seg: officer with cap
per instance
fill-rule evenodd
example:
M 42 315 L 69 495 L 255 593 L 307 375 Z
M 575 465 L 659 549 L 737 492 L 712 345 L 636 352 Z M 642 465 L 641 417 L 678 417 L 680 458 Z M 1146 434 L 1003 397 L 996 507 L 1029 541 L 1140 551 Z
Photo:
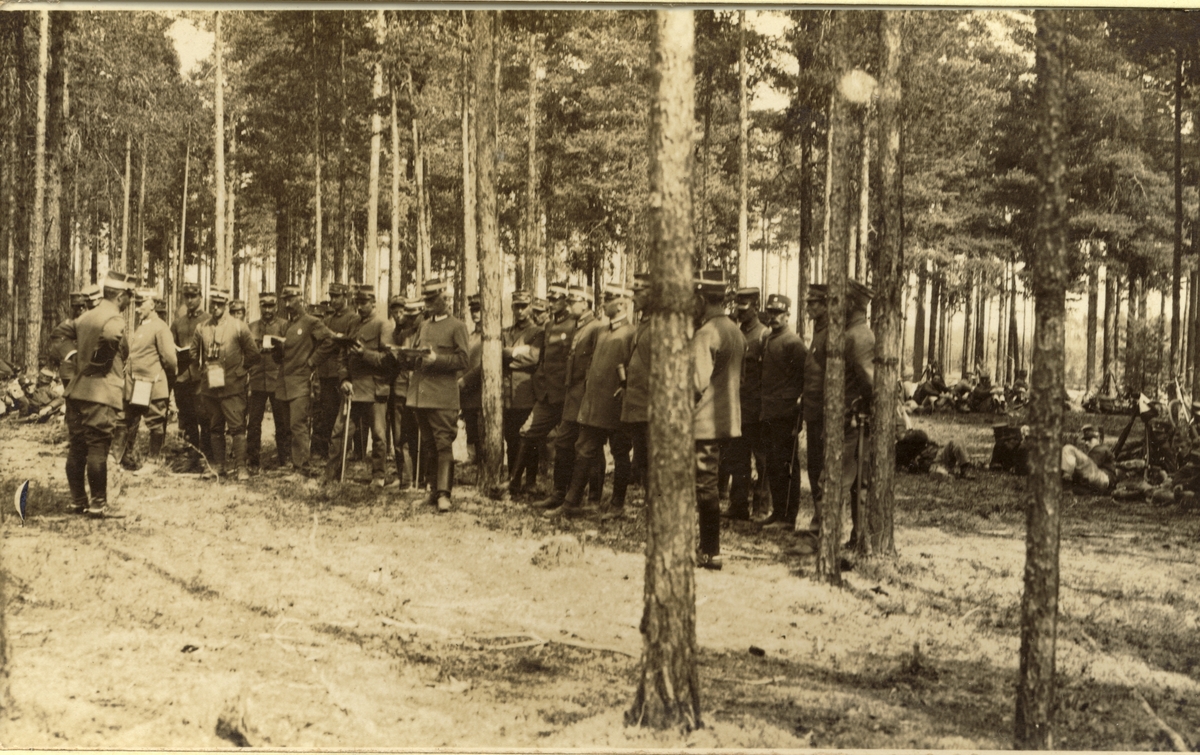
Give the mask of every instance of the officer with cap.
M 619 429 L 625 368 L 631 354 L 634 329 L 630 322 L 630 315 L 632 291 L 616 283 L 605 285 L 604 312 L 607 318 L 607 327 L 599 331 L 587 374 L 582 398 L 576 420 L 579 426 L 578 438 L 575 446 L 574 467 L 563 505 L 546 513 L 550 516 L 564 514 L 571 518 L 593 513 L 592 507 L 582 505 L 582 493 L 596 467 L 604 459 L 603 447 L 608 442 L 614 461 L 613 490 L 608 509 L 603 513 L 608 516 L 619 515 L 623 510 L 628 485 L 631 478 L 630 439 Z
M 342 406 L 342 394 L 340 390 L 339 363 L 337 359 L 329 359 L 317 367 L 319 386 L 316 406 L 313 411 L 314 418 L 312 434 L 311 455 L 324 460 L 328 456 L 333 428 Z M 323 323 L 331 331 L 334 338 L 346 337 L 359 318 L 349 301 L 349 285 L 342 283 L 332 282 L 328 288 L 328 313 L 324 316 Z
M 275 396 L 287 405 L 286 413 L 291 435 L 291 460 L 293 471 L 304 474 L 310 462 L 309 412 L 311 393 L 311 378 L 315 368 L 329 360 L 333 352 L 333 334 L 319 319 L 306 313 L 301 287 L 290 283 L 282 288 L 283 302 L 288 318 L 284 326 L 284 338 L 272 341 L 275 346 L 272 356 L 280 365 L 280 376 Z
M 536 325 L 544 327 L 547 320 L 550 307 L 548 299 L 538 297 L 534 297 L 531 304 L 531 318 Z
M 649 330 L 651 325 L 647 310 L 650 299 L 650 282 L 648 273 L 636 273 L 632 288 L 634 313 L 639 316 L 632 342 L 629 360 L 624 367 L 625 377 L 621 416 L 621 429 L 632 444 L 633 471 L 641 477 L 639 481 L 645 490 L 647 486 L 648 462 L 648 414 L 650 383 L 649 374 L 651 343 Z
M 845 410 L 847 426 L 844 438 L 842 485 L 850 491 L 852 521 L 856 524 L 851 534 L 851 547 L 857 542 L 858 504 L 855 481 L 857 467 L 857 429 L 849 426 L 856 411 L 867 412 L 873 397 L 874 370 L 873 365 L 875 338 L 866 322 L 866 311 L 873 294 L 869 288 L 856 281 L 850 280 L 847 292 L 847 311 L 844 349 L 845 369 Z M 827 288 L 823 285 L 810 285 L 807 304 L 808 314 L 814 322 L 814 336 L 805 364 L 802 412 L 807 431 L 807 465 L 815 512 L 809 527 L 809 531 L 820 531 L 820 505 L 824 491 L 821 481 L 824 464 L 825 434 L 824 397 L 828 331 Z
M 391 388 L 391 374 L 394 361 L 388 347 L 392 340 L 395 324 L 390 320 L 375 313 L 376 297 L 374 285 L 362 284 L 355 289 L 356 321 L 351 324 L 345 337 L 354 339 L 338 356 L 339 389 L 342 396 L 352 402 L 349 417 L 353 435 L 369 429 L 371 440 L 372 487 L 384 487 L 386 483 L 385 465 L 387 448 L 387 406 Z M 332 481 L 338 478 L 343 447 L 346 413 L 339 413 L 333 432 L 330 457 L 326 466 L 325 481 Z
M 513 323 L 502 332 L 503 350 L 502 354 L 503 374 L 502 394 L 503 400 L 503 430 L 510 480 L 515 479 L 522 471 L 517 464 L 520 446 L 520 431 L 532 411 L 535 401 L 532 380 L 539 358 L 536 343 L 543 330 L 532 318 L 532 295 L 526 290 L 516 290 L 512 296 Z
M 459 411 L 458 373 L 467 367 L 468 336 L 465 324 L 450 314 L 446 292 L 447 284 L 435 278 L 424 281 L 422 292 L 427 315 L 421 322 L 412 348 L 425 351 L 424 355 L 413 361 L 408 393 L 408 405 L 414 409 L 420 425 L 422 452 L 431 462 L 436 458 L 436 481 L 429 502 L 436 503 L 439 512 L 450 511 L 450 498 L 453 485 L 453 443 L 457 434 L 457 422 Z
M 391 429 L 397 476 L 394 484 L 400 487 L 408 486 L 415 478 L 419 461 L 419 425 L 415 414 L 408 404 L 407 400 L 411 371 L 399 357 L 402 349 L 412 348 L 424 308 L 424 299 L 393 296 L 389 308 L 394 327 L 391 338 L 391 350 L 397 355 L 395 373 L 392 383 L 389 400 L 389 425 Z M 404 449 L 407 449 L 408 463 L 406 467 Z
M 732 476 L 729 492 L 730 504 L 726 517 L 737 520 L 748 520 L 750 515 L 751 460 L 752 456 L 759 476 L 755 499 L 761 503 L 766 485 L 764 449 L 760 441 L 760 424 L 758 418 L 762 400 L 761 383 L 763 342 L 768 331 L 759 318 L 760 290 L 756 287 L 742 287 L 735 292 L 737 322 L 745 342 L 744 369 L 740 384 L 742 435 L 730 440 L 722 455 L 723 468 L 727 468 Z
M 468 455 L 468 463 L 474 464 L 478 456 L 478 446 L 480 438 L 482 398 L 481 383 L 482 357 L 482 327 L 481 298 L 479 294 L 473 294 L 467 299 L 472 328 L 468 338 L 468 367 L 459 379 L 460 409 L 465 426 Z
M 152 289 L 138 289 L 134 296 L 138 326 L 129 341 L 124 390 L 126 435 L 119 459 L 126 466 L 131 465 L 139 427 L 143 417 L 150 436 L 146 467 L 152 469 L 160 464 L 166 429 L 170 386 L 176 378 L 177 359 L 174 341 L 167 324 L 160 319 L 154 308 L 156 296 Z
M 539 360 L 532 377 L 532 385 L 535 403 L 529 418 L 520 432 L 520 442 L 516 463 L 510 473 L 509 490 L 512 496 L 534 487 L 542 448 L 547 437 L 561 421 L 566 389 L 566 366 L 578 318 L 587 303 L 574 301 L 565 282 L 549 285 L 548 290 L 553 315 L 533 341 Z
M 201 407 L 197 396 L 198 374 L 190 368 L 197 358 L 191 348 L 196 330 L 199 326 L 209 321 L 210 315 L 201 308 L 201 290 L 199 284 L 187 282 L 180 284 L 186 310 L 177 315 L 169 326 L 178 352 L 178 376 L 174 387 L 178 416 L 178 427 L 185 440 L 196 452 L 211 455 L 208 422 L 201 422 Z M 193 455 L 193 469 L 198 471 L 203 468 L 198 455 Z
M 275 428 L 274 434 L 279 468 L 284 468 L 291 464 L 291 432 L 287 403 L 277 396 L 281 370 L 279 361 L 265 356 L 249 372 L 249 389 L 247 440 L 247 458 L 251 468 L 262 469 L 262 424 L 269 401 Z M 252 336 L 266 356 L 275 351 L 275 339 L 284 339 L 286 332 L 286 322 L 277 316 L 278 308 L 277 298 L 274 292 L 263 291 L 259 293 L 260 318 L 248 325 Z
M 763 344 L 761 375 L 762 387 L 759 411 L 760 435 L 765 453 L 765 475 L 770 487 L 772 510 L 764 524 L 776 523 L 794 529 L 800 499 L 800 469 L 796 459 L 800 400 L 804 385 L 804 369 L 807 357 L 807 350 L 802 340 L 789 325 L 791 301 L 786 295 L 772 294 L 768 299 L 765 309 L 770 327 Z
M 110 271 L 105 279 L 102 301 L 65 327 L 64 337 L 77 343 L 78 371 L 66 389 L 66 419 L 69 437 L 66 472 L 72 499 L 71 511 L 101 518 L 108 513 L 108 457 L 114 429 L 123 408 L 124 359 L 127 354 L 123 313 L 130 303 L 132 286 L 120 272 Z
M 49 347 L 52 365 L 57 365 L 57 376 L 64 388 L 74 376 L 77 370 L 76 353 L 76 345 L 74 341 L 65 337 L 69 324 L 90 309 L 90 301 L 88 296 L 83 290 L 70 293 L 70 315 L 55 327 L 50 336 Z
M 211 320 L 197 327 L 191 349 L 197 358 L 192 368 L 198 381 L 198 394 L 203 402 L 210 430 L 211 460 L 219 477 L 226 476 L 226 432 L 230 435 L 236 478 L 241 482 L 249 479 L 246 463 L 246 402 L 249 370 L 261 360 L 261 351 L 247 325 L 226 312 L 230 294 L 226 288 L 210 287 L 209 298 Z
M 729 440 L 741 435 L 741 408 L 740 387 L 745 345 L 740 329 L 727 315 L 724 306 L 728 288 L 722 270 L 708 270 L 695 280 L 696 331 L 692 340 L 694 390 L 698 398 L 693 411 L 693 433 L 696 456 L 696 494 L 700 538 L 697 559 L 699 567 L 716 570 L 722 567 L 720 552 L 720 512 L 718 480 L 722 450 Z
M 103 292 L 102 287 L 98 284 L 94 283 L 86 286 L 82 289 L 82 293 L 87 297 L 88 305 L 88 309 L 92 309 L 96 307 L 103 298 Z
M 228 310 L 230 315 L 239 320 L 246 321 L 247 309 L 245 301 L 241 299 L 234 299 L 229 302 Z

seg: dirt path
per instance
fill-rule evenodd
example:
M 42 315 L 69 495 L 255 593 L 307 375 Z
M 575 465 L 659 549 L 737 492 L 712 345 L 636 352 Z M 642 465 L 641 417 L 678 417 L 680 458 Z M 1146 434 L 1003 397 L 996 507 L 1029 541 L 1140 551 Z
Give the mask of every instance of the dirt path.
M 738 525 L 726 534 L 726 570 L 697 573 L 698 638 L 702 649 L 706 729 L 688 735 L 647 733 L 620 725 L 634 685 L 644 563 L 636 542 L 603 543 L 612 533 L 587 524 L 549 525 L 521 505 L 479 501 L 465 488 L 454 513 L 440 517 L 413 495 L 383 495 L 358 485 L 320 490 L 312 483 L 262 476 L 243 486 L 202 482 L 193 476 L 127 477 L 123 519 L 96 522 L 63 515 L 62 445 L 49 443 L 62 429 L 25 427 L 0 442 L 4 475 L 35 481 L 30 521 L 22 528 L 10 513 L 3 526 L 12 692 L 20 716 L 5 727 L 6 747 L 225 747 L 241 733 L 253 745 L 312 748 L 409 746 L 994 747 L 1008 747 L 1023 555 L 1020 528 L 1002 520 L 973 535 L 909 526 L 897 532 L 903 556 L 894 565 L 848 573 L 849 590 L 833 590 L 796 576 L 810 561 L 786 553 L 796 541 Z M 1064 629 L 1059 654 L 1066 699 L 1109 706 L 1108 714 L 1080 716 L 1078 745 L 1101 746 L 1105 720 L 1126 727 L 1116 741 L 1130 748 L 1156 743 L 1157 732 L 1128 696 L 1134 684 L 1193 741 L 1199 728 L 1196 704 L 1174 705 L 1176 698 L 1200 699 L 1200 670 L 1167 662 L 1169 645 L 1196 632 L 1195 549 L 1112 537 L 1102 540 L 1080 536 L 1064 542 Z M 1139 615 L 1143 627 L 1120 642 L 1096 629 Z M 1106 648 L 1097 653 L 1081 636 L 1089 629 Z

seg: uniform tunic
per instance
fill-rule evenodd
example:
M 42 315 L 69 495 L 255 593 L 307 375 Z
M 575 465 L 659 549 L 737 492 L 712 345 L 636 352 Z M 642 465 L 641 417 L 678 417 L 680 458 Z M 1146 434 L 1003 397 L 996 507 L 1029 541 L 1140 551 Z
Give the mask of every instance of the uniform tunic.
M 751 424 L 758 422 L 762 398 L 762 363 L 764 340 L 770 331 L 756 316 L 746 324 L 739 324 L 745 343 L 745 352 L 743 362 L 743 372 L 740 379 L 740 393 L 741 415 L 744 423 Z
M 248 417 L 247 442 L 248 462 L 253 466 L 261 465 L 261 429 L 267 403 L 270 402 L 274 419 L 276 448 L 280 466 L 290 463 L 292 438 L 287 403 L 275 396 L 279 386 L 280 363 L 273 357 L 273 349 L 271 354 L 265 354 L 258 364 L 251 368 L 249 376 L 250 395 L 247 412 Z M 277 316 L 269 322 L 263 319 L 252 322 L 248 326 L 257 343 L 262 344 L 265 335 L 281 338 L 285 336 L 287 322 L 284 318 Z
M 608 327 L 600 330 L 597 336 L 595 349 L 587 375 L 585 388 L 577 419 L 579 424 L 602 428 L 611 431 L 619 427 L 622 406 L 620 373 L 618 367 L 628 363 L 632 348 L 632 342 L 635 330 L 625 317 L 610 322 Z
M 68 384 L 77 372 L 76 352 L 77 348 L 76 343 L 71 339 L 65 336 L 74 318 L 67 318 L 53 329 L 50 338 L 50 348 L 52 355 L 58 364 L 58 376 L 64 387 Z
M 503 349 L 502 357 L 504 366 L 503 379 L 503 404 L 505 408 L 530 410 L 535 403 L 534 387 L 532 379 L 539 357 L 536 342 L 542 334 L 542 328 L 529 319 L 525 326 L 520 328 L 515 324 L 502 331 Z M 530 347 L 522 356 L 513 357 L 513 350 L 520 346 Z
M 261 360 L 261 352 L 246 324 L 226 313 L 217 321 L 210 320 L 197 328 L 192 343 L 192 351 L 198 357 L 193 364 L 193 378 L 199 379 L 199 394 L 222 398 L 236 395 L 244 396 L 247 390 L 249 369 Z M 210 366 L 220 365 L 224 372 L 224 385 L 216 387 L 210 385 Z
M 174 380 L 177 367 L 177 359 L 175 345 L 168 326 L 156 314 L 151 313 L 137 328 L 129 340 L 125 387 L 125 400 L 129 401 L 133 395 L 135 380 L 147 380 L 152 383 L 150 400 L 168 400 L 170 382 Z
M 800 502 L 800 479 L 799 466 L 792 459 L 796 444 L 793 432 L 797 430 L 796 422 L 799 412 L 797 401 L 802 394 L 804 383 L 804 368 L 807 352 L 800 337 L 785 324 L 780 330 L 770 332 L 764 345 L 762 365 L 762 391 L 760 436 L 765 450 L 765 468 L 773 505 L 772 518 L 794 526 Z
M 459 320 L 450 315 L 423 319 L 414 343 L 414 348 L 432 348 L 437 356 L 433 365 L 418 364 L 413 367 L 408 389 L 408 406 L 421 409 L 440 409 L 458 411 L 460 407 L 457 379 L 458 373 L 467 367 L 468 336 L 465 325 Z
M 287 321 L 284 333 L 285 342 L 282 347 L 282 358 L 279 383 L 276 393 L 277 397 L 289 401 L 301 396 L 308 397 L 310 393 L 310 380 L 315 368 L 329 361 L 333 351 L 332 332 L 316 317 L 306 314 Z
M 727 315 L 710 316 L 697 330 L 692 340 L 694 367 L 694 388 L 699 397 L 694 409 L 694 439 L 699 440 L 723 439 L 741 436 L 740 380 L 745 349 L 744 340 L 739 329 Z
M 280 363 L 267 355 L 249 370 L 249 387 L 252 392 L 267 392 L 274 395 L 278 388 L 280 373 Z M 277 317 L 270 322 L 260 319 L 249 324 L 249 329 L 256 342 L 261 346 L 264 336 L 268 335 L 278 338 L 285 337 L 287 320 Z
M 578 320 L 577 327 L 568 356 L 563 414 L 563 420 L 573 422 L 577 420 L 580 405 L 583 399 L 585 382 L 599 335 L 608 325 L 606 318 L 597 318 L 593 313 L 589 312 Z

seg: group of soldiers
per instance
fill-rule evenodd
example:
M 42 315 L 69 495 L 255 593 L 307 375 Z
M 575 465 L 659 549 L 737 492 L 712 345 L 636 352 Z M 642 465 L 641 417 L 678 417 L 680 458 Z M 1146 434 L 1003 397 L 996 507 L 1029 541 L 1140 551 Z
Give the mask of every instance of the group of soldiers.
M 174 394 L 181 434 L 201 468 L 219 477 L 247 480 L 251 469 L 263 467 L 261 428 L 268 403 L 274 418 L 278 467 L 333 482 L 343 479 L 349 444 L 370 449 L 371 485 L 386 488 L 388 449 L 394 449 L 395 485 L 428 487 L 428 503 L 449 511 L 454 479 L 453 447 L 460 417 L 466 428 L 469 457 L 475 458 L 480 437 L 482 342 L 480 297 L 468 298 L 473 331 L 450 313 L 446 282 L 426 280 L 419 298 L 391 297 L 387 313 L 377 313 L 374 287 L 331 283 L 324 318 L 309 313 L 299 286 L 282 287 L 283 316 L 273 292 L 259 293 L 261 319 L 245 323 L 245 306 L 219 287 L 210 288 L 206 311 L 197 284 L 181 285 L 184 303 L 168 327 L 162 298 L 113 271 L 92 294 L 72 295 L 73 315 L 55 329 L 53 340 L 65 389 L 69 444 L 67 471 L 74 509 L 99 517 L 107 514 L 107 464 L 128 462 L 143 419 L 150 434 L 146 464 L 161 464 L 170 396 Z M 522 290 L 512 292 L 512 324 L 503 330 L 503 423 L 510 495 L 534 493 L 542 453 L 553 442 L 553 488 L 549 497 L 531 502 L 548 517 L 622 516 L 635 471 L 643 484 L 648 466 L 650 281 L 639 273 L 631 285 L 605 284 L 601 312 L 593 312 L 591 287 L 554 282 L 544 303 Z M 693 412 L 701 567 L 720 569 L 721 488 L 728 478 L 728 518 L 749 520 L 753 470 L 758 470 L 757 508 L 772 503 L 763 525 L 795 528 L 800 505 L 799 433 L 807 427 L 807 471 L 817 512 L 824 460 L 824 381 L 827 316 L 824 285 L 810 285 L 805 308 L 815 330 L 809 347 L 790 326 L 791 299 L 773 293 L 762 308 L 759 288 L 730 289 L 721 271 L 707 271 L 694 281 Z M 874 338 L 865 321 L 871 290 L 852 281 L 846 328 L 846 439 L 844 480 L 853 508 L 859 431 L 872 395 Z M 611 495 L 602 506 L 607 446 L 614 465 Z M 127 335 L 123 311 L 136 305 L 136 328 Z

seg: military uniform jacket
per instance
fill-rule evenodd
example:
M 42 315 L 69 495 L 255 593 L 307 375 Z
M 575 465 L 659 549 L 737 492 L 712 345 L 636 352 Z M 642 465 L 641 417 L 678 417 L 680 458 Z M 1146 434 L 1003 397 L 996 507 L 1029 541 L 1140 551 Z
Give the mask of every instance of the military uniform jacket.
M 436 355 L 435 363 L 427 367 L 420 363 L 413 368 L 408 389 L 407 406 L 415 408 L 451 410 L 456 411 L 460 408 L 458 382 L 458 373 L 467 367 L 468 336 L 465 323 L 449 314 L 438 317 L 428 317 L 421 322 L 413 348 L 432 348 Z
M 631 346 L 629 360 L 626 367 L 627 380 L 622 402 L 621 421 L 627 423 L 648 422 L 650 353 L 651 349 L 649 316 L 644 315 L 636 327 Z
M 331 332 L 333 336 L 345 336 L 352 335 L 353 330 L 361 320 L 353 306 L 348 306 L 343 313 L 328 315 L 322 322 Z M 337 378 L 339 374 L 339 363 L 337 359 L 329 359 L 315 366 L 318 378 L 325 379 Z
M 69 327 L 73 322 L 73 318 L 68 318 L 54 328 L 50 335 L 49 347 L 51 356 L 58 366 L 58 378 L 68 384 L 77 372 L 76 349 L 76 343 L 65 335 L 69 331 Z
M 626 317 L 609 322 L 608 327 L 599 330 L 595 350 L 587 375 L 583 398 L 578 412 L 577 423 L 613 430 L 619 426 L 622 407 L 622 394 L 619 367 L 623 367 L 629 360 L 635 330 Z
M 464 410 L 476 410 L 482 407 L 482 387 L 481 383 L 482 361 L 482 334 L 480 330 L 476 330 L 469 335 L 468 342 L 468 364 L 467 369 L 460 380 L 460 407 Z
M 394 324 L 392 320 L 373 315 L 366 319 L 358 318 L 347 334 L 355 337 L 363 344 L 363 350 L 361 354 L 346 350 L 338 360 L 338 378 L 342 381 L 350 380 L 353 386 L 351 397 L 352 402 L 371 402 L 389 395 L 391 385 L 389 363 L 394 363 L 387 348 L 392 339 Z
M 518 328 L 515 324 L 502 331 L 503 349 L 502 355 L 503 371 L 503 406 L 507 408 L 524 409 L 533 407 L 535 401 L 532 375 L 538 364 L 539 354 L 536 342 L 542 334 L 542 328 L 530 319 L 524 328 Z M 531 347 L 528 352 L 518 357 L 513 356 L 513 348 L 522 345 Z
M 152 381 L 150 400 L 164 400 L 168 398 L 170 382 L 174 379 L 177 368 L 177 360 L 175 346 L 169 327 L 156 314 L 151 313 L 136 329 L 133 335 L 128 341 L 128 358 L 126 363 L 124 397 L 127 402 L 133 397 L 135 379 Z
M 76 342 L 78 347 L 77 356 L 78 372 L 69 384 L 64 395 L 69 399 L 88 401 L 106 405 L 118 410 L 123 409 L 124 379 L 124 358 L 127 353 L 127 346 L 124 338 L 125 322 L 117 304 L 110 299 L 102 299 L 97 306 L 70 323 L 65 329 L 65 337 Z
M 208 322 L 211 318 L 210 314 L 200 309 L 193 315 L 189 315 L 186 309 L 178 313 L 170 327 L 176 346 L 180 349 L 189 349 L 185 354 L 176 354 L 179 358 L 179 374 L 177 382 L 186 383 L 193 381 L 196 377 L 191 367 L 198 357 L 191 349 L 196 329 L 201 325 Z
M 193 352 L 198 358 L 193 377 L 199 380 L 197 389 L 201 394 L 220 397 L 246 393 L 249 369 L 261 359 L 261 352 L 246 324 L 226 313 L 218 321 L 210 320 L 197 328 L 193 341 Z M 224 386 L 214 388 L 209 385 L 209 365 L 219 363 L 224 371 Z
M 749 323 L 739 325 L 745 342 L 745 353 L 743 361 L 743 370 L 740 381 L 740 393 L 741 413 L 744 421 L 749 423 L 758 422 L 762 401 L 762 389 L 763 353 L 764 341 L 770 331 L 761 321 L 756 315 Z
M 334 349 L 331 331 L 316 317 L 306 313 L 286 323 L 279 382 L 275 397 L 287 401 L 310 394 L 310 381 L 314 368 L 329 361 Z
M 692 341 L 694 368 L 694 388 L 699 397 L 693 412 L 694 440 L 712 440 L 741 436 L 741 422 L 740 381 L 745 350 L 745 342 L 739 327 L 727 316 L 722 314 L 708 318 L 696 331 Z
M 249 378 L 250 391 L 275 393 L 278 387 L 280 372 L 280 365 L 278 361 L 265 355 L 260 361 L 250 369 Z M 255 340 L 261 347 L 264 336 L 269 335 L 281 338 L 285 337 L 286 321 L 278 316 L 269 323 L 261 319 L 250 323 L 248 327 Z
M 862 397 L 869 401 L 873 394 L 873 378 L 874 336 L 867 325 L 864 313 L 855 313 L 846 324 L 844 353 L 846 386 L 845 391 L 845 406 L 848 412 L 855 399 Z M 816 331 L 805 363 L 803 397 L 803 417 L 806 422 L 821 422 L 824 418 L 824 391 L 828 333 L 827 326 L 823 324 Z
M 576 421 L 583 398 L 586 379 L 593 356 L 598 337 L 608 326 L 607 318 L 597 318 L 592 312 L 587 312 L 579 319 L 568 357 L 566 372 L 566 390 L 562 419 L 568 421 Z
M 411 348 L 417 334 L 417 326 L 412 326 L 402 329 L 393 325 L 390 342 L 400 348 Z M 392 381 L 391 391 L 393 395 L 406 398 L 412 370 L 402 365 L 396 371 Z
M 803 393 L 805 367 L 807 352 L 802 339 L 786 324 L 779 332 L 768 332 L 764 341 L 762 356 L 762 400 L 759 419 L 764 420 L 794 416 L 797 406 L 797 401 Z
M 538 342 L 540 354 L 538 366 L 533 376 L 533 388 L 536 401 L 551 404 L 560 404 L 564 402 L 566 393 L 566 370 L 572 342 L 577 326 L 577 319 L 568 315 L 556 323 L 552 318 L 545 326 Z

